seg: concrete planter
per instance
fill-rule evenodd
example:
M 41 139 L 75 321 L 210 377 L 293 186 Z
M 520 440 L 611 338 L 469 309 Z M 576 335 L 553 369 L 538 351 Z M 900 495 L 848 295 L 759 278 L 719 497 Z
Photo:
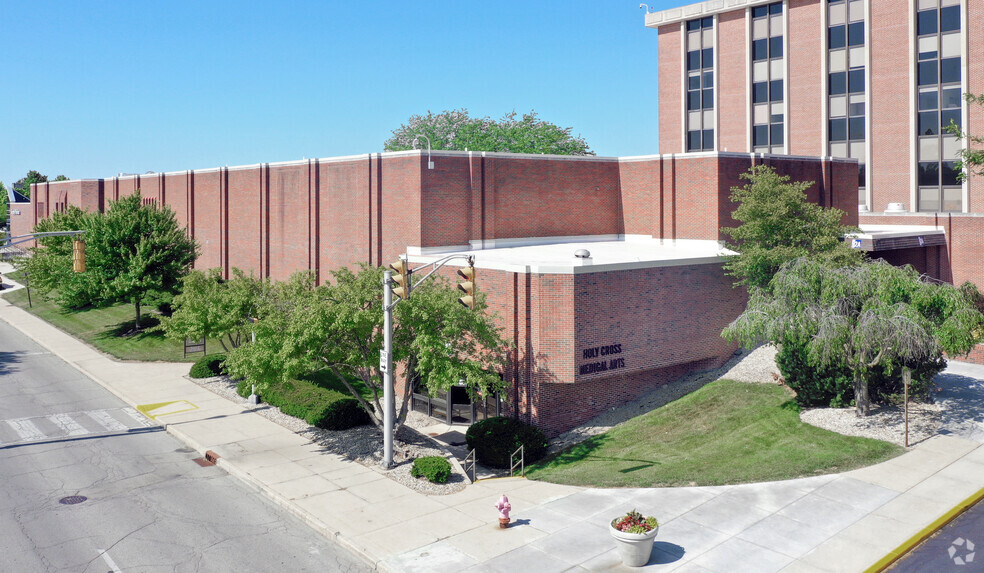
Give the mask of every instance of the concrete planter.
M 647 533 L 629 533 L 620 531 L 611 526 L 609 529 L 611 534 L 615 540 L 619 555 L 624 565 L 632 567 L 641 567 L 647 564 L 650 558 L 653 545 L 653 541 L 658 532 L 658 526 Z

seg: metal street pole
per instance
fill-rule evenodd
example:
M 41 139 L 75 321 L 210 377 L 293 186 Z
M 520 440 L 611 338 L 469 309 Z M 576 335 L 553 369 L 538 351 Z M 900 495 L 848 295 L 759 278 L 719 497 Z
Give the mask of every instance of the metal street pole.
M 384 402 L 383 406 L 384 446 L 382 466 L 387 469 L 391 468 L 393 464 L 394 400 L 394 395 L 392 365 L 392 338 L 393 328 L 392 319 L 393 311 L 391 282 L 392 278 L 392 271 L 385 271 L 383 276 L 384 338 L 384 347 L 380 359 L 380 368 L 383 372 Z

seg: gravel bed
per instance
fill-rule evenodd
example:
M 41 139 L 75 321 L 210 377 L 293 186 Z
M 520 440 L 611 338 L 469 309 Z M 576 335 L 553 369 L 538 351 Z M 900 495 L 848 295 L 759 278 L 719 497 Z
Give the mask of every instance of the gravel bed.
M 324 447 L 326 451 L 351 459 L 418 492 L 434 495 L 444 495 L 463 490 L 469 482 L 452 455 L 431 439 L 418 433 L 413 427 L 425 427 L 435 422 L 431 419 L 414 412 L 408 414 L 407 421 L 395 434 L 393 447 L 394 467 L 388 471 L 381 468 L 383 437 L 380 431 L 373 425 L 360 426 L 341 431 L 334 431 L 317 428 L 298 418 L 284 414 L 276 407 L 262 403 L 252 409 L 257 413 Z M 452 472 L 448 482 L 444 484 L 434 484 L 423 478 L 415 478 L 410 474 L 413 459 L 424 456 L 440 456 L 448 458 L 452 463 Z M 238 404 L 248 407 L 248 400 L 238 395 L 235 382 L 226 376 L 201 379 L 187 379 Z

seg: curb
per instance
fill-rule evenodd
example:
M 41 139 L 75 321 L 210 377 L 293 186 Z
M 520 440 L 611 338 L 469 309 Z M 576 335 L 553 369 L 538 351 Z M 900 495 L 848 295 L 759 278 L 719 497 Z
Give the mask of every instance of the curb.
M 873 565 L 866 569 L 864 573 L 880 573 L 899 560 L 915 547 L 940 530 L 972 506 L 984 498 L 984 487 L 961 502 L 916 534 L 904 542 Z

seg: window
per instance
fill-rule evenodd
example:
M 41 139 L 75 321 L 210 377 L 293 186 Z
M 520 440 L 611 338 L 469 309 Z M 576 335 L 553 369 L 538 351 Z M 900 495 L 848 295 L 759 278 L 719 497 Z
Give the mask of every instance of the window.
M 960 143 L 944 129 L 952 123 L 960 126 L 962 117 L 961 74 L 962 61 L 960 48 L 962 23 L 959 0 L 920 0 L 918 4 L 916 40 L 918 53 L 917 88 L 918 110 L 916 120 L 917 153 L 918 207 L 919 211 L 963 211 L 962 189 L 955 166 Z
M 687 132 L 686 151 L 714 150 L 714 90 L 713 17 L 706 17 L 686 22 L 687 66 L 687 81 L 686 88 L 687 113 L 686 128 Z
M 752 62 L 752 145 L 755 152 L 770 153 L 784 153 L 784 73 L 785 69 L 783 25 L 783 2 L 774 2 L 770 4 L 751 7 L 752 25 L 751 54 Z
M 859 204 L 866 204 L 867 196 L 865 187 L 866 133 L 866 39 L 863 0 L 827 0 L 826 5 L 828 12 L 827 50 L 828 66 L 827 94 L 828 98 L 828 130 L 829 152 L 831 156 L 853 158 L 859 160 Z

